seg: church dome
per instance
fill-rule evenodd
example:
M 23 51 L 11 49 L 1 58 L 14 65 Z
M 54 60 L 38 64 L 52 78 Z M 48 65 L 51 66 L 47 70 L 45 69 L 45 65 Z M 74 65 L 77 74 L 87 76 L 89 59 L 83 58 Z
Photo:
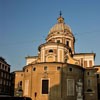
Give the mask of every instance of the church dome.
M 67 25 L 64 23 L 64 19 L 60 14 L 60 17 L 56 20 L 58 20 L 57 24 L 56 24 L 50 29 L 49 34 L 51 33 L 58 32 L 63 32 L 67 31 L 71 32 L 71 28 Z

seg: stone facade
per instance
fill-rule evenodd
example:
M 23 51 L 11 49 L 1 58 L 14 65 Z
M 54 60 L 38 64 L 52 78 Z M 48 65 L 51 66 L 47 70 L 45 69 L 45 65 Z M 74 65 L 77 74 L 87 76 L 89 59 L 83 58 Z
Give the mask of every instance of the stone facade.
M 0 95 L 11 95 L 11 77 L 10 70 L 10 66 L 5 60 L 3 57 L 0 57 Z
M 95 53 L 75 53 L 74 46 L 75 42 L 75 38 L 70 27 L 64 22 L 64 18 L 60 15 L 58 19 L 56 20 L 58 21 L 50 30 L 46 38 L 46 43 L 40 45 L 38 49 L 38 55 L 36 56 L 30 56 L 26 57 L 26 66 L 24 66 L 22 71 L 16 71 L 14 72 L 15 76 L 15 90 L 18 89 L 19 89 L 18 85 L 21 81 L 21 86 L 22 94 L 23 96 L 27 96 L 32 98 L 32 100 L 56 100 L 54 99 L 61 100 L 98 100 L 98 81 L 100 84 L 99 78 L 97 78 L 97 71 L 99 67 L 94 65 Z M 23 76 L 20 75 L 24 74 L 23 75 Z M 16 91 L 15 94 L 16 96 Z
M 24 75 L 23 71 L 16 71 L 12 73 L 12 77 L 14 77 L 13 80 L 14 78 L 13 82 L 14 80 L 14 95 L 17 96 L 23 96 L 23 85 L 24 79 Z

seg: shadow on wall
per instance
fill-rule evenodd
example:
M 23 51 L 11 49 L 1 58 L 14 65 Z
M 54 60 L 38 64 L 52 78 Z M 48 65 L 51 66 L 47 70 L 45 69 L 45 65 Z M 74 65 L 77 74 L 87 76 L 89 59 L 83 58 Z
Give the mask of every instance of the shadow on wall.
M 50 88 L 49 99 L 47 100 L 76 100 L 77 98 L 78 93 L 80 93 L 82 99 L 82 93 L 83 85 L 82 80 L 83 82 L 83 68 L 79 68 L 79 66 L 71 65 L 65 65 L 60 71 L 60 82 L 59 84 L 54 86 Z M 78 82 L 79 84 L 82 86 L 78 86 Z
M 61 96 L 60 89 L 61 91 L 60 86 L 61 85 L 56 85 L 50 89 L 49 98 L 49 100 L 61 100 Z

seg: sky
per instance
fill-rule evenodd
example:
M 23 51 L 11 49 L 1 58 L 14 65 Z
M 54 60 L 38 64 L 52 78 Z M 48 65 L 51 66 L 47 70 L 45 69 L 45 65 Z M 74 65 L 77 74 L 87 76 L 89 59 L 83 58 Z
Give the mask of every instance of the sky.
M 11 66 L 11 71 L 20 70 L 26 65 L 26 62 L 25 57 L 30 56 L 37 56 L 38 50 L 38 46 L 45 42 L 45 39 L 48 34 L 49 30 L 57 23 L 57 18 L 59 17 L 59 13 L 61 10 L 63 16 L 65 20 L 65 23 L 70 26 L 76 40 L 75 43 L 75 52 L 78 53 L 89 53 L 93 52 L 96 53 L 95 64 L 96 65 L 100 65 L 100 38 L 100 0 L 0 0 L 0 56 L 2 56 Z

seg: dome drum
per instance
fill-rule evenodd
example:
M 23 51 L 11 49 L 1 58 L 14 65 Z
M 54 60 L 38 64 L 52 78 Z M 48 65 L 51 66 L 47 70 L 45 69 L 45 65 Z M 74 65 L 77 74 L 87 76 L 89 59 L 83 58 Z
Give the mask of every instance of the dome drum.
M 49 34 L 48 35 L 46 39 L 47 42 L 48 40 L 49 39 L 55 36 L 61 37 L 59 36 L 63 37 L 67 37 L 65 36 L 72 38 L 70 37 L 74 38 L 73 34 L 69 32 L 60 32 L 56 31 L 56 32 Z

